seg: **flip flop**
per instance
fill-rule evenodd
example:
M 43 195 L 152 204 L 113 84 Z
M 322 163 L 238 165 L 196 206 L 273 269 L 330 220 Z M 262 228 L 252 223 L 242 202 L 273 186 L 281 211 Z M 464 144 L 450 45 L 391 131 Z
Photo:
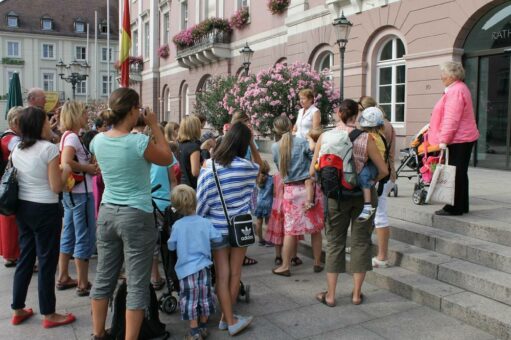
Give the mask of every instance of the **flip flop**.
M 357 302 L 353 301 L 353 292 L 352 295 L 352 304 L 355 305 L 359 305 L 363 303 L 364 299 L 364 296 L 361 292 L 360 296 L 360 300 Z
M 278 266 L 282 265 L 282 258 L 281 256 L 276 256 L 278 257 L 275 257 L 274 263 L 277 267 Z
M 322 292 L 317 295 L 316 296 L 316 300 L 317 300 L 323 304 L 329 307 L 334 307 L 336 306 L 336 302 L 335 301 L 332 303 L 327 302 L 326 298 L 327 292 L 325 291 L 326 292 Z
M 293 266 L 297 266 L 303 264 L 303 261 L 298 257 L 296 256 L 291 259 L 291 263 Z
M 22 309 L 27 313 L 23 315 L 13 315 L 11 320 L 11 324 L 14 325 L 18 325 L 22 323 L 34 315 L 33 310 L 30 308 L 26 309 Z
M 78 282 L 70 277 L 65 281 L 57 281 L 56 285 L 56 289 L 59 290 L 66 290 L 71 288 L 75 288 L 77 286 Z
M 254 259 L 247 256 L 246 255 L 243 261 L 243 266 L 245 266 L 254 265 L 258 263 L 258 261 Z

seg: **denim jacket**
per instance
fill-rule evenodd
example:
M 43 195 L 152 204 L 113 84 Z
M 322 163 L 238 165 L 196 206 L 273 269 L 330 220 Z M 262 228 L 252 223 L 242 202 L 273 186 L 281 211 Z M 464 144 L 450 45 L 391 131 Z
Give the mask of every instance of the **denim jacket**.
M 310 177 L 309 170 L 313 155 L 313 152 L 310 150 L 308 142 L 304 139 L 293 136 L 292 139 L 292 147 L 290 163 L 288 166 L 287 176 L 283 180 L 284 183 L 290 183 L 304 180 Z M 280 168 L 280 144 L 275 142 L 272 146 L 272 151 L 273 159 L 278 168 Z

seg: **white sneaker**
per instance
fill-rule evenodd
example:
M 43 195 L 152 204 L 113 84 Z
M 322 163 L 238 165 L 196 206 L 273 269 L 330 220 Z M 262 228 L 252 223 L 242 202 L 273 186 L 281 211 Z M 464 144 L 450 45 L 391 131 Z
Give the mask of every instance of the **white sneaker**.
M 389 266 L 388 261 L 386 260 L 378 260 L 377 257 L 373 257 L 372 260 L 372 266 L 375 268 L 388 268 Z
M 374 214 L 376 210 L 374 207 L 364 206 L 363 210 L 357 218 L 356 221 L 359 222 L 365 222 L 370 219 L 373 214 Z

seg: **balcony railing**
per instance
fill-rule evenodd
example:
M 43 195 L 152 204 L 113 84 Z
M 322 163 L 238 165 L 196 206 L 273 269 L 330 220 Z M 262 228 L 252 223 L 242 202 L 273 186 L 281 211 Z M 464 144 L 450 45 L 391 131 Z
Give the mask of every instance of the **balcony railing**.
M 231 38 L 231 33 L 215 29 L 205 35 L 195 40 L 192 46 L 183 48 L 177 48 L 177 56 L 176 58 L 180 66 L 187 68 L 193 68 L 197 67 L 231 57 L 231 53 L 229 45 Z

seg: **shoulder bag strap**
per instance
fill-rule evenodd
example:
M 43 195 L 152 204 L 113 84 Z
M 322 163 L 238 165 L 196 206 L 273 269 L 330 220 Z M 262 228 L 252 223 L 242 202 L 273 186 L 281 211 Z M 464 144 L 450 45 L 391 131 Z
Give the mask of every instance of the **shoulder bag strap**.
M 213 172 L 216 184 L 220 199 L 223 209 L 226 220 L 228 224 L 229 226 L 230 224 L 230 222 L 226 206 L 223 196 L 216 168 L 215 163 L 216 162 L 212 159 L 211 158 Z

